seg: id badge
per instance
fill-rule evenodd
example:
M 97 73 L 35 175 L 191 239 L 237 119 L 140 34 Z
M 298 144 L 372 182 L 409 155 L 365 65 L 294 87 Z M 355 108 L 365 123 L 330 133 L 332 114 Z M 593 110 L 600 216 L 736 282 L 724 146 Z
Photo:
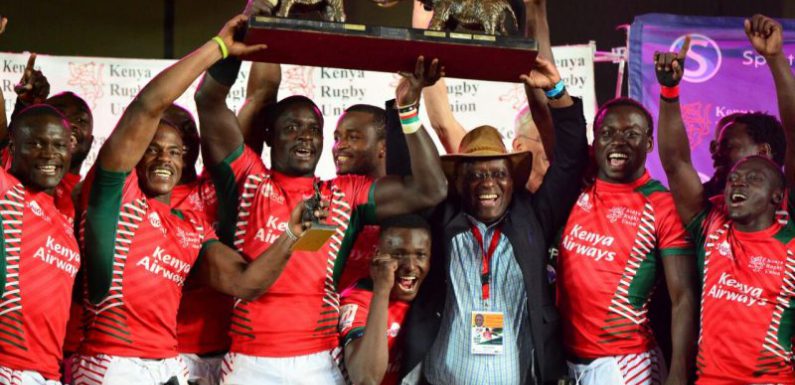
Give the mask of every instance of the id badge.
M 471 354 L 499 355 L 503 354 L 504 346 L 503 332 L 504 318 L 503 312 L 473 311 L 471 315 Z

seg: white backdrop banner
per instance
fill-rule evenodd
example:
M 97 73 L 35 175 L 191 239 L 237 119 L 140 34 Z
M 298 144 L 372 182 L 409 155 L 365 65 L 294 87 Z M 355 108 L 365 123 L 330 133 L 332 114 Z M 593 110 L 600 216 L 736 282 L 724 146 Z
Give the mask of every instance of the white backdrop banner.
M 129 102 L 149 80 L 175 61 L 168 60 L 130 59 L 37 55 L 36 66 L 49 80 L 52 94 L 64 91 L 72 91 L 84 98 L 93 109 L 95 142 L 82 171 L 84 175 L 93 163 L 98 149 L 110 133 Z M 338 118 L 347 106 L 364 103 L 382 106 L 386 100 L 394 98 L 394 89 L 399 78 L 396 74 L 329 68 L 283 65 L 279 98 L 297 94 L 305 95 L 314 100 L 322 110 L 325 120 L 325 137 L 323 153 L 316 173 L 323 178 L 332 178 L 335 174 L 331 153 L 333 131 Z M 498 128 L 509 145 L 512 138 L 515 114 L 527 103 L 522 84 L 478 81 L 461 79 L 446 79 L 452 111 L 465 128 L 473 128 L 486 123 Z M 553 47 L 557 65 L 570 93 L 583 98 L 586 118 L 591 123 L 596 108 L 593 60 L 595 46 L 591 45 Z M 13 87 L 21 79 L 28 57 L 28 53 L 3 53 L 0 59 L 0 82 L 6 103 L 6 112 L 10 118 L 16 98 Z M 245 62 L 237 81 L 230 93 L 227 104 L 236 112 L 244 102 L 249 65 Z M 198 84 L 198 80 L 176 102 L 195 114 L 193 95 Z M 421 120 L 429 127 L 427 117 L 421 108 Z M 269 163 L 267 149 L 262 157 Z M 444 151 L 437 140 L 439 151 Z

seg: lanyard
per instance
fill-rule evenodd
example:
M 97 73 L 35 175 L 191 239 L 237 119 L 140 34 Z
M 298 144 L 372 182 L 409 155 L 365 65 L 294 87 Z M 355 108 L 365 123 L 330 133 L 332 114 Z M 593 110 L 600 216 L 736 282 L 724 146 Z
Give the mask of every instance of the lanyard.
M 490 261 L 497 247 L 501 233 L 500 227 L 496 228 L 492 236 L 488 251 L 484 247 L 484 240 L 483 236 L 477 227 L 477 226 L 472 225 L 471 230 L 478 244 L 483 256 L 482 261 L 481 277 L 482 293 L 482 297 L 485 301 L 489 299 L 490 285 Z

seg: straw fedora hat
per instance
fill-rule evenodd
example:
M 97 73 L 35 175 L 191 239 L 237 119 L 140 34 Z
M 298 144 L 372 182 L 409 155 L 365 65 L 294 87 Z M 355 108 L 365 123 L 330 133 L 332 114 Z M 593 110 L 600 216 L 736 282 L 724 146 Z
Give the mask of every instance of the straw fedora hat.
M 522 186 L 526 184 L 532 170 L 532 152 L 526 151 L 509 153 L 506 148 L 498 130 L 492 126 L 484 125 L 469 131 L 463 138 L 459 146 L 458 153 L 441 156 L 443 170 L 449 182 L 454 184 L 456 176 L 456 165 L 462 161 L 485 160 L 505 158 L 509 160 L 512 176 L 515 184 Z

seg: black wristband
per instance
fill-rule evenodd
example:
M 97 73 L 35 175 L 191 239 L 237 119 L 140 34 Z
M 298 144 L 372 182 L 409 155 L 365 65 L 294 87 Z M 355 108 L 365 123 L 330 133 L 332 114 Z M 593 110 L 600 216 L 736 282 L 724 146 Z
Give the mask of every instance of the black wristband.
M 666 102 L 672 103 L 677 102 L 679 102 L 679 98 L 678 96 L 673 98 L 669 98 L 661 95 L 660 98 L 662 100 Z
M 216 81 L 228 87 L 234 85 L 240 69 L 242 61 L 236 57 L 231 57 L 218 61 L 207 70 L 208 74 Z

